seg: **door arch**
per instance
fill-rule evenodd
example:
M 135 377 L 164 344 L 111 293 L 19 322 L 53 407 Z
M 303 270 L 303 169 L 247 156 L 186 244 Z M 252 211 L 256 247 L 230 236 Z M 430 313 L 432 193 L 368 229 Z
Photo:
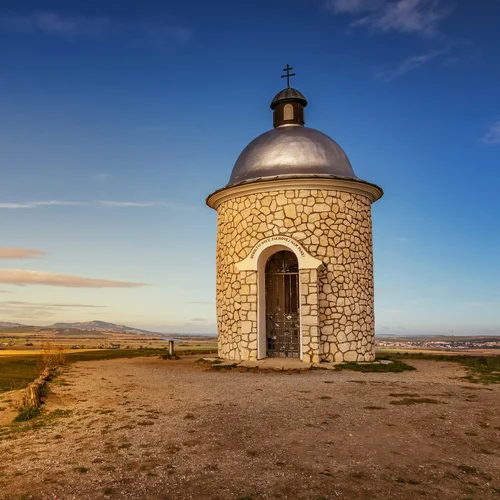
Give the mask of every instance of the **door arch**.
M 257 359 L 266 359 L 266 311 L 265 288 L 265 269 L 267 262 L 271 256 L 280 251 L 290 251 L 296 255 L 300 274 L 320 269 L 322 265 L 322 261 L 312 256 L 299 242 L 288 236 L 279 235 L 265 238 L 257 242 L 249 252 L 246 258 L 239 262 L 235 263 L 235 269 L 241 273 L 241 282 L 244 283 L 251 278 L 253 283 L 257 282 L 257 316 L 256 320 L 257 336 Z M 306 326 L 301 324 L 300 335 L 301 344 L 304 336 L 304 327 L 308 337 L 312 336 L 319 345 L 318 332 L 310 333 L 311 323 Z M 301 345 L 300 359 L 303 359 L 305 346 Z M 301 323 L 306 315 L 301 310 Z M 301 297 L 301 308 L 305 306 L 303 302 Z M 302 287 L 298 289 L 302 294 Z M 309 283 L 308 289 L 312 288 Z
M 300 319 L 299 267 L 298 259 L 294 253 L 288 250 L 280 250 L 269 257 L 266 263 L 265 272 L 266 355 L 268 357 L 283 357 L 300 358 L 301 350 Z

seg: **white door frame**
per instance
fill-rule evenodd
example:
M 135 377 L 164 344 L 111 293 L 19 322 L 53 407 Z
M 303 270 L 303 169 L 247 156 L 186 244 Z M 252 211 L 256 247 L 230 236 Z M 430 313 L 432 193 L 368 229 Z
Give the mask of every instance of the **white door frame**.
M 300 271 L 306 269 L 318 269 L 323 263 L 311 255 L 295 240 L 286 236 L 274 236 L 262 240 L 255 245 L 247 258 L 236 264 L 236 268 L 240 271 L 257 271 L 257 358 L 262 359 L 266 357 L 266 313 L 265 290 L 265 269 L 268 259 L 277 252 L 286 250 L 291 251 L 296 255 L 299 267 L 299 301 L 301 296 Z M 302 359 L 302 303 L 300 303 L 300 359 Z

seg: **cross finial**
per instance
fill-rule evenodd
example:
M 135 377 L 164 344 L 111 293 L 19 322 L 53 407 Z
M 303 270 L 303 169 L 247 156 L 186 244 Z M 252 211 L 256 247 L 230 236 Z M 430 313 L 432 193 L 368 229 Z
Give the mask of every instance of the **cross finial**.
M 286 75 L 282 75 L 281 78 L 287 78 L 287 85 L 289 89 L 290 87 L 290 77 L 295 76 L 296 76 L 295 73 L 289 73 L 294 69 L 287 64 L 286 68 L 285 68 L 282 70 L 286 72 Z

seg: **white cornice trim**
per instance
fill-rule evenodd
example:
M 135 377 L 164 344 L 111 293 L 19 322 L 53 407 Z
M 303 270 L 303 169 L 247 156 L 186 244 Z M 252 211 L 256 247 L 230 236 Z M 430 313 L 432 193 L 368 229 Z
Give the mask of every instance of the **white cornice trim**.
M 315 177 L 317 178 L 285 178 L 270 180 L 266 180 L 242 184 L 220 189 L 209 196 L 206 201 L 207 205 L 212 208 L 217 210 L 222 203 L 236 197 L 244 196 L 271 191 L 299 189 L 328 190 L 340 191 L 360 195 L 366 197 L 372 203 L 379 199 L 384 195 L 382 189 L 375 185 L 362 181 L 342 179 Z

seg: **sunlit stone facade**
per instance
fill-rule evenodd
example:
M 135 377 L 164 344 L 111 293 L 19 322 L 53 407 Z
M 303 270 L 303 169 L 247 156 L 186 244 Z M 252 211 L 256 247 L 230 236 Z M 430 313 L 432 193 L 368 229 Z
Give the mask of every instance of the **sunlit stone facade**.
M 217 248 L 217 309 L 219 357 L 232 360 L 256 360 L 271 355 L 295 355 L 304 361 L 320 362 L 370 361 L 374 359 L 374 300 L 371 204 L 383 194 L 379 187 L 354 178 L 340 178 L 334 175 L 286 175 L 287 169 L 282 176 L 251 179 L 228 186 L 210 196 L 206 202 L 218 213 Z M 287 293 L 297 298 L 298 307 L 293 317 L 297 320 L 297 329 L 284 332 L 285 338 L 298 334 L 299 347 L 296 353 L 288 353 L 289 346 L 273 346 L 273 354 L 269 350 L 269 302 L 265 264 L 273 254 L 281 251 L 293 252 L 297 260 L 297 289 Z

